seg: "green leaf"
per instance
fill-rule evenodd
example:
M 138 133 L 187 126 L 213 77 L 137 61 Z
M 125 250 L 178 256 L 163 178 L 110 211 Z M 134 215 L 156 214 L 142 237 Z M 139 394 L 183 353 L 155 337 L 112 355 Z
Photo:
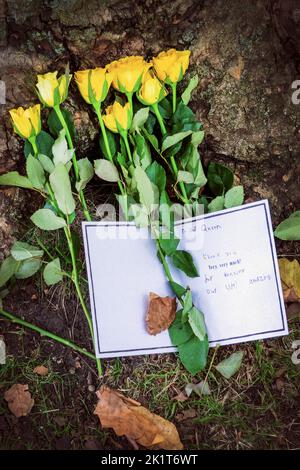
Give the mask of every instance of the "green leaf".
M 234 178 L 232 171 L 223 165 L 217 163 L 211 162 L 209 165 L 207 174 L 208 184 L 210 189 L 214 195 L 222 195 L 231 188 L 233 184 Z
M 26 177 L 21 175 L 16 171 L 12 171 L 2 175 L 0 175 L 0 185 L 13 186 L 21 187 L 24 188 L 29 189 L 33 189 L 33 186 L 30 180 Z
M 45 267 L 43 272 L 43 276 L 45 283 L 49 286 L 56 284 L 62 280 L 63 278 L 61 271 L 60 259 L 58 258 L 57 258 L 52 261 L 48 263 Z
M 13 245 L 11 249 L 11 254 L 15 260 L 20 261 L 28 259 L 35 257 L 39 257 L 43 256 L 43 250 L 37 247 L 31 245 L 25 242 L 17 241 L 13 244 Z
M 34 157 L 31 155 L 29 155 L 26 162 L 26 169 L 28 177 L 32 184 L 36 189 L 42 189 L 44 186 L 46 180 L 45 177 L 44 170 L 41 164 L 38 160 L 38 159 Z
M 199 276 L 197 269 L 194 264 L 191 254 L 187 252 L 182 250 L 177 250 L 171 257 L 172 262 L 176 268 L 180 269 L 182 271 L 188 276 L 193 278 Z
M 52 159 L 48 157 L 49 156 L 43 154 L 39 154 L 38 156 L 38 160 L 41 164 L 43 168 L 46 172 L 51 173 L 54 169 L 54 165 Z
M 176 112 L 173 116 L 171 121 L 172 129 L 172 134 L 180 132 L 188 131 L 189 130 L 194 132 L 200 130 L 201 124 L 192 110 L 181 101 L 180 101 L 177 106 Z
M 30 218 L 34 224 L 38 227 L 43 230 L 56 230 L 62 228 L 66 226 L 66 224 L 65 220 L 61 217 L 56 216 L 52 210 L 51 209 L 47 209 L 43 208 L 45 209 L 40 209 L 35 212 Z
M 186 292 L 186 288 L 185 288 L 179 284 L 174 281 L 169 281 L 169 284 L 172 290 L 175 294 L 177 298 L 182 298 Z
M 52 148 L 53 157 L 53 161 L 55 166 L 59 164 L 60 163 L 67 164 L 72 158 L 74 153 L 74 149 L 68 149 L 68 144 L 65 135 L 65 131 L 66 130 L 62 129 L 59 134 L 58 138 L 55 141 Z
M 225 208 L 224 207 L 225 200 L 224 196 L 218 196 L 212 200 L 208 205 L 208 211 L 209 213 L 216 212 Z
M 153 184 L 150 180 L 146 173 L 141 167 L 134 168 L 134 176 L 136 180 L 138 192 L 139 192 L 140 200 L 141 204 L 144 205 L 147 211 L 149 215 L 153 209 L 153 205 L 155 204 L 155 194 Z
M 195 393 L 199 396 L 210 395 L 211 393 L 211 391 L 209 385 L 207 381 L 203 380 L 204 381 L 200 381 L 198 384 L 190 383 L 185 386 L 185 389 L 186 395 L 189 397 L 193 391 Z
M 177 144 L 183 140 L 183 139 L 192 134 L 192 132 L 191 130 L 187 130 L 187 131 L 177 133 L 166 137 L 163 142 L 162 147 L 162 151 L 164 151 L 172 146 Z
M 135 114 L 133 118 L 131 127 L 131 131 L 138 131 L 143 127 L 147 120 L 149 115 L 149 107 L 142 107 L 144 108 L 140 108 Z
M 165 234 L 164 237 L 161 233 L 159 240 L 159 243 L 162 249 L 167 256 L 170 256 L 175 252 L 180 241 L 179 239 L 169 234 L 169 238 L 165 238 Z
M 203 341 L 207 333 L 203 313 L 193 306 L 189 311 L 188 314 L 188 321 L 196 337 Z
M 191 143 L 196 147 L 201 144 L 204 138 L 205 134 L 206 133 L 202 130 L 198 130 L 200 131 L 194 131 L 191 137 Z
M 225 195 L 225 208 L 230 208 L 242 205 L 244 200 L 244 191 L 243 186 L 234 186 L 234 187 L 227 191 Z
M 179 169 L 177 178 L 178 182 L 183 182 L 187 184 L 191 184 L 194 182 L 194 178 L 193 174 L 187 171 L 184 171 L 180 170 Z
M 104 159 L 94 160 L 95 170 L 95 172 L 97 176 L 106 181 L 112 182 L 116 182 L 119 180 L 119 176 L 117 168 L 114 164 L 107 160 Z
M 182 344 L 178 346 L 179 355 L 182 362 L 186 369 L 193 375 L 204 369 L 206 365 L 209 345 L 207 337 L 201 342 L 196 336 L 192 336 L 192 338 Z
M 48 117 L 47 122 L 48 127 L 51 133 L 56 137 L 60 134 L 59 133 L 63 128 L 63 127 L 54 109 L 53 108 Z M 74 124 L 72 114 L 66 109 L 61 107 L 61 111 L 67 124 L 67 126 L 70 132 L 72 139 L 74 140 L 76 136 L 76 130 Z
M 195 76 L 191 78 L 188 85 L 184 91 L 181 96 L 181 98 L 184 104 L 187 105 L 189 102 L 191 98 L 191 94 L 196 87 L 197 87 L 199 80 L 198 75 L 195 75 Z
M 30 258 L 32 259 L 27 259 L 21 262 L 18 268 L 15 273 L 15 277 L 18 279 L 25 279 L 30 277 L 36 273 L 40 268 L 42 264 L 41 260 L 40 259 Z
M 55 196 L 59 209 L 66 215 L 71 215 L 75 210 L 75 202 L 72 193 L 69 175 L 67 169 L 63 163 L 59 163 L 49 177 L 51 186 Z
M 182 313 L 182 322 L 187 322 L 188 320 L 188 314 L 191 309 L 193 306 L 192 293 L 190 289 L 188 288 L 186 291 L 185 298 L 184 296 L 184 301 Z
M 93 177 L 94 173 L 94 169 L 92 164 L 87 157 L 82 159 L 78 160 L 78 164 L 79 174 L 80 179 L 75 185 L 78 192 L 79 192 L 84 189 L 88 183 Z
M 286 220 L 282 221 L 275 230 L 274 235 L 278 238 L 282 240 L 300 240 L 300 211 L 297 211 L 289 216 Z
M 160 101 L 158 105 L 159 111 L 163 119 L 169 119 L 172 117 L 173 113 L 172 101 L 167 98 L 169 97 L 165 97 L 164 99 Z
M 240 369 L 242 363 L 243 355 L 243 351 L 238 351 L 240 352 L 236 352 L 231 355 L 226 359 L 222 361 L 216 366 L 215 367 L 222 376 L 228 379 L 232 376 Z
M 109 149 L 110 147 L 111 156 L 114 157 L 117 151 L 116 137 L 115 136 L 112 132 L 107 129 L 106 128 L 106 132 L 108 143 Z M 107 151 L 105 143 L 103 136 L 101 131 L 100 135 L 99 140 L 101 150 L 106 159 L 110 160 L 110 157 Z
M 6 283 L 14 274 L 18 265 L 18 261 L 15 260 L 12 256 L 8 256 L 2 263 L 0 269 L 0 288 L 4 286 Z
M 174 322 L 171 325 L 168 330 L 171 341 L 173 345 L 178 346 L 184 343 L 193 337 L 193 332 L 189 324 L 187 323 L 182 323 L 181 318 L 182 312 L 183 311 L 179 310 L 176 315 Z
M 146 170 L 146 168 L 150 165 L 152 161 L 151 154 L 148 142 L 145 139 L 142 135 L 138 134 L 136 134 L 134 138 L 135 140 L 136 146 L 134 150 L 133 156 L 136 164 L 138 166 L 140 165 L 142 168 Z
M 156 185 L 161 193 L 165 190 L 166 184 L 166 173 L 163 167 L 160 165 L 155 161 L 153 161 L 150 166 L 146 169 L 147 176 L 148 176 L 152 183 Z

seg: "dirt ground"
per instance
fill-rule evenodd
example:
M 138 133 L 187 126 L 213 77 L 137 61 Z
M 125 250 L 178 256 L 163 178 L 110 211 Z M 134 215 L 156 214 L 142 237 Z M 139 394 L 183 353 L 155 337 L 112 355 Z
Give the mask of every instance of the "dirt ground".
M 202 150 L 204 165 L 213 160 L 227 165 L 234 170 L 236 180 L 243 184 L 247 201 L 269 198 L 274 226 L 300 206 L 300 147 L 299 106 L 291 104 L 291 84 L 299 75 L 299 22 L 293 12 L 294 2 L 230 0 L 226 3 L 190 0 L 169 2 L 152 0 L 132 2 L 112 1 L 105 2 L 59 1 L 55 10 L 49 1 L 0 2 L 0 79 L 7 83 L 7 104 L 0 107 L 0 172 L 25 168 L 20 142 L 12 134 L 6 110 L 16 105 L 27 105 L 35 101 L 29 84 L 33 72 L 53 70 L 69 62 L 72 70 L 92 64 L 102 65 L 127 53 L 151 55 L 166 47 L 190 48 L 192 52 L 191 71 L 200 74 L 200 83 L 191 105 L 203 123 L 207 135 Z M 0 333 L 4 336 L 8 355 L 6 365 L 0 366 L 0 449 L 132 449 L 132 443 L 110 431 L 101 429 L 98 418 L 92 414 L 96 403 L 95 391 L 104 383 L 123 392 L 176 424 L 185 449 L 300 449 L 299 382 L 300 368 L 291 361 L 293 340 L 300 339 L 300 307 L 295 304 L 287 306 L 290 335 L 284 338 L 220 348 L 215 359 L 216 363 L 236 350 L 244 350 L 243 364 L 238 374 L 229 380 L 220 377 L 213 368 L 209 377 L 212 394 L 201 398 L 194 396 L 180 402 L 180 393 L 188 382 L 198 382 L 206 376 L 203 372 L 193 378 L 183 369 L 175 354 L 123 358 L 103 361 L 104 377 L 98 380 L 93 362 L 52 341 L 8 322 L 0 317 Z M 16 283 L 4 304 L 6 310 L 93 350 L 82 311 L 68 282 L 46 289 L 40 277 Z M 0 192 L 0 232 L 1 258 L 6 256 L 15 236 L 30 238 L 28 218 L 39 203 L 24 191 L 7 189 Z M 68 107 L 75 116 L 79 139 L 79 154 L 94 157 L 97 145 L 96 125 L 87 106 L 77 101 L 75 88 L 72 84 Z M 29 416 L 17 420 L 8 410 L 2 394 L 14 383 L 27 383 L 36 403 Z M 112 198 L 113 188 L 94 181 L 90 189 L 89 199 L 92 206 Z M 300 259 L 300 242 L 276 242 L 279 255 Z M 33 369 L 42 364 L 48 367 L 49 375 L 40 378 Z

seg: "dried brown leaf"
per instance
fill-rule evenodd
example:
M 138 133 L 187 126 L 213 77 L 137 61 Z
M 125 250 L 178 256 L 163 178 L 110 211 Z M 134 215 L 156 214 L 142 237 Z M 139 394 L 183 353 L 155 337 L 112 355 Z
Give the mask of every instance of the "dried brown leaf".
M 157 415 L 152 413 L 138 402 L 126 397 L 122 394 L 103 385 L 100 390 L 96 392 L 99 400 L 94 413 L 99 417 L 101 424 L 103 428 L 113 428 L 115 432 L 118 436 L 127 436 L 128 438 L 149 449 L 156 448 L 170 450 L 180 450 L 184 447 L 181 442 L 176 428 L 172 423 Z
M 48 375 L 49 371 L 50 370 L 46 367 L 42 365 L 35 367 L 33 371 L 35 373 L 41 376 L 43 376 L 43 377 Z
M 25 416 L 29 414 L 34 404 L 34 402 L 28 389 L 28 385 L 18 384 L 14 384 L 10 389 L 6 391 L 4 395 L 4 399 L 8 402 L 8 406 L 11 412 L 17 417 Z
M 175 318 L 176 312 L 176 298 L 168 297 L 161 297 L 154 293 L 150 291 L 149 298 L 148 309 L 146 318 L 147 328 L 148 334 L 155 335 L 169 328 L 169 327 L 173 322 Z
M 283 294 L 285 302 L 300 302 L 300 265 L 298 261 L 294 259 L 294 260 L 290 261 L 286 258 L 279 258 L 279 265 L 281 280 L 282 282 Z
M 237 64 L 234 66 L 230 67 L 228 71 L 230 75 L 234 78 L 239 81 L 241 77 L 242 72 L 244 68 L 244 61 L 242 57 L 240 55 L 238 58 Z

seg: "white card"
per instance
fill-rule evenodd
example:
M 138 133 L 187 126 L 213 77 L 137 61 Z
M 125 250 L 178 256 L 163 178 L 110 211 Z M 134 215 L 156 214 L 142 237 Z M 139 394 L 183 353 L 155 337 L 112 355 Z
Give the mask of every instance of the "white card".
M 175 233 L 181 239 L 178 249 L 189 250 L 201 276 L 192 279 L 175 269 L 171 269 L 175 280 L 184 286 L 189 285 L 193 293 L 194 304 L 204 312 L 210 345 L 224 345 L 280 336 L 288 334 L 287 323 L 268 202 L 265 200 L 181 221 L 176 223 Z M 83 222 L 83 229 L 92 314 L 95 332 L 95 347 L 97 357 L 113 357 L 168 352 L 176 351 L 166 331 L 154 336 L 147 334 L 145 320 L 148 301 L 148 293 L 152 291 L 161 296 L 172 295 L 162 267 L 156 255 L 155 241 L 149 237 L 148 229 L 137 229 L 134 223 L 122 222 Z

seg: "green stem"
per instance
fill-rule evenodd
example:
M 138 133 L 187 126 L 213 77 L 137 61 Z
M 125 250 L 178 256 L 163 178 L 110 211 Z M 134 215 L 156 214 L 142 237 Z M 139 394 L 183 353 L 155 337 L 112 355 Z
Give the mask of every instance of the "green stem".
M 172 99 L 173 109 L 173 113 L 174 115 L 176 111 L 177 99 L 177 83 L 172 83 L 171 88 L 172 86 Z
M 59 105 L 53 106 L 59 120 L 65 131 L 66 138 L 70 149 L 74 149 L 74 147 L 71 135 L 68 126 L 62 113 Z M 83 209 L 84 215 L 87 221 L 91 221 L 92 220 L 88 210 L 86 202 L 83 191 L 81 189 L 78 194 L 79 194 L 79 198 Z M 75 175 L 75 178 L 77 182 L 80 180 L 79 169 L 75 152 L 74 150 L 72 158 L 74 171 Z
M 130 93 L 126 93 L 127 98 L 129 103 L 130 103 L 130 108 L 133 115 L 133 94 L 132 92 Z
M 127 131 L 123 131 L 121 135 L 124 141 L 126 149 L 130 162 L 133 164 L 133 160 L 131 151 L 130 146 L 128 140 Z
M 30 143 L 32 146 L 34 152 L 34 156 L 37 157 L 38 153 L 38 148 L 36 142 L 36 136 L 33 136 L 28 139 Z
M 164 124 L 163 119 L 160 113 L 158 108 L 158 104 L 156 102 L 156 104 L 152 106 L 158 120 L 161 130 L 163 136 L 167 133 L 166 128 Z M 189 200 L 187 196 L 186 190 L 183 182 L 181 181 L 178 183 L 182 193 L 182 199 L 185 204 L 189 204 Z M 176 179 L 177 181 L 178 175 L 178 169 L 174 156 L 171 156 L 170 159 L 171 165 Z
M 113 163 L 113 159 L 112 155 L 107 136 L 106 128 L 105 127 L 102 116 L 101 111 L 100 105 L 98 106 L 94 106 L 95 111 L 97 115 L 100 127 L 104 142 L 105 147 L 110 161 Z M 118 184 L 119 188 L 122 195 L 126 195 L 126 192 L 120 180 L 119 179 Z
M 42 336 L 48 337 L 64 345 L 69 347 L 74 350 L 81 353 L 86 356 L 90 358 L 96 360 L 95 355 L 87 351 L 76 344 L 55 334 L 41 328 L 17 317 L 1 309 L 0 310 L 0 314 L 12 322 L 20 325 L 30 329 L 37 332 Z
M 167 131 L 162 117 L 159 111 L 158 105 L 157 103 L 153 105 L 152 104 L 152 109 L 153 109 L 158 120 L 161 130 L 163 137 L 167 132 Z
M 87 307 L 81 291 L 78 273 L 75 253 L 73 244 L 72 237 L 69 225 L 64 229 L 68 244 L 71 257 L 73 270 L 72 275 L 72 280 L 75 286 L 76 291 L 82 307 L 87 320 L 92 339 L 94 342 L 94 333 L 92 321 L 90 313 Z M 97 367 L 99 376 L 102 376 L 102 370 L 101 363 L 100 359 L 96 359 Z

